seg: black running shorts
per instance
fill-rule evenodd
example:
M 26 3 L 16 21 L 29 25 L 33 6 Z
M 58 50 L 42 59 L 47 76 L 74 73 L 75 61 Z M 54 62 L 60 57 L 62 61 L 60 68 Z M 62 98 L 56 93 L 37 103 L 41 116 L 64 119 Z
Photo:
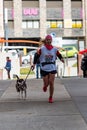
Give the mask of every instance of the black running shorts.
M 58 72 L 55 70 L 49 72 L 41 70 L 41 76 L 44 77 L 47 75 L 49 75 L 51 73 L 52 74 L 56 74 Z

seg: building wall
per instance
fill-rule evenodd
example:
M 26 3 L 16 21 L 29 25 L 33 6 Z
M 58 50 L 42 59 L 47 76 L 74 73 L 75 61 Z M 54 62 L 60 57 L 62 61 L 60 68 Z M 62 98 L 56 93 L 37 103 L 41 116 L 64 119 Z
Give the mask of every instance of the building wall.
M 86 29 L 85 30 L 86 24 L 87 24 L 85 19 L 86 19 L 87 15 L 86 17 L 85 13 L 87 9 L 87 0 L 78 1 L 64 0 L 57 1 L 53 0 L 54 1 L 42 0 L 31 0 L 27 1 L 17 0 L 10 1 L 4 0 L 4 8 L 8 8 L 8 36 L 9 38 L 22 37 L 26 38 L 37 37 L 44 37 L 47 33 L 51 33 L 53 32 L 59 37 L 85 37 Z M 27 20 L 38 21 L 39 23 L 39 28 L 22 28 L 22 21 L 29 21 Z M 59 28 L 47 28 L 47 21 L 52 21 L 50 20 L 55 20 L 62 21 L 63 23 L 63 27 Z M 82 24 L 83 24 L 82 28 L 72 28 L 72 20 L 82 20 Z M 38 12 L 36 13 L 38 14 L 34 14 L 34 11 Z M 33 13 L 31 13 L 32 12 L 31 9 L 33 9 Z M 29 14 L 29 10 L 30 11 L 31 14 Z
M 85 0 L 84 5 L 84 13 L 85 11 L 84 15 L 85 13 L 84 17 L 85 27 L 84 25 L 85 31 L 85 41 L 86 42 L 85 46 L 86 44 L 85 48 L 87 48 L 87 12 L 86 14 L 87 10 L 87 0 Z
M 23 36 L 22 33 L 22 1 L 20 0 L 13 0 L 13 4 L 14 18 L 14 36 L 17 37 L 22 37 Z
M 46 33 L 46 19 L 47 15 L 46 10 L 46 1 L 40 0 L 39 3 L 40 10 L 39 8 L 40 16 L 40 37 L 43 38 L 45 37 Z M 43 3 L 43 4 L 42 5 L 42 3 Z M 42 18 L 42 16 L 43 16 L 43 17 Z
M 3 38 L 4 36 L 4 28 L 3 15 L 4 15 L 3 12 L 3 0 L 0 0 L 0 37 Z

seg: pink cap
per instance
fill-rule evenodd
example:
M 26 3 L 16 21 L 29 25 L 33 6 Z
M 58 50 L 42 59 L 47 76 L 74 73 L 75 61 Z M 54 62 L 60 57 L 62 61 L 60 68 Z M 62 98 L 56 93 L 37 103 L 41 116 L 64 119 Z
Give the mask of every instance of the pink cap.
M 51 35 L 47 35 L 45 38 L 45 39 L 49 39 L 52 40 L 52 36 Z

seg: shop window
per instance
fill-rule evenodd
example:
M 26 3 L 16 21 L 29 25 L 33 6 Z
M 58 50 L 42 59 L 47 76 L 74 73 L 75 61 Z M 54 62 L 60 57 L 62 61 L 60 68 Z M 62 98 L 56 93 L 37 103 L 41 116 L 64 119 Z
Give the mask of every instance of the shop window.
M 26 28 L 24 29 L 31 28 L 39 28 L 39 21 L 35 21 L 31 20 L 33 21 L 23 21 L 22 24 L 22 28 Z
M 48 21 L 47 22 L 47 28 L 62 28 L 63 26 L 63 21 L 61 20 L 62 21 L 54 20 L 50 20 Z
M 51 28 L 57 28 L 57 22 L 55 21 L 53 21 L 49 24 L 51 24 Z
M 28 28 L 33 28 L 33 24 L 32 21 L 28 21 L 27 24 L 28 22 Z
M 77 28 L 82 28 L 82 21 L 78 21 L 76 22 Z
M 52 27 L 50 25 L 50 21 L 47 21 L 47 28 L 48 28 Z
M 34 29 L 35 28 L 39 28 L 39 21 L 34 21 L 33 24 Z
M 82 20 L 73 20 L 72 23 L 72 28 L 82 28 L 83 24 L 82 26 Z
M 58 29 L 59 28 L 63 28 L 63 22 L 62 21 L 58 21 L 57 24 Z

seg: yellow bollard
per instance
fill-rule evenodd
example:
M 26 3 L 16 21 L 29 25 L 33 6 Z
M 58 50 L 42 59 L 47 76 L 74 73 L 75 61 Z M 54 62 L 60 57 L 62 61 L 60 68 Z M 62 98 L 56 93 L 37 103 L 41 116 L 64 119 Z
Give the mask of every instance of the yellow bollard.
M 24 55 L 28 54 L 27 53 L 27 48 L 23 48 Z

